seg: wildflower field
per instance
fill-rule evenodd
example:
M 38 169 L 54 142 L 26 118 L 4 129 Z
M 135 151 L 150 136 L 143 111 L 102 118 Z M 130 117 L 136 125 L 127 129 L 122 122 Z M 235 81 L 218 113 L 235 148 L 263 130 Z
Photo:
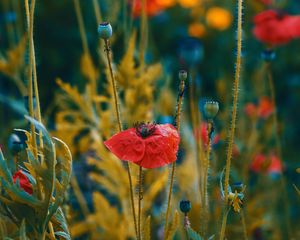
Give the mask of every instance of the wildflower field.
M 91 240 L 148 240 L 152 239 L 177 240 L 300 240 L 300 124 L 300 0 L 236 0 L 232 1 L 204 0 L 0 0 L 0 240 L 58 239 Z

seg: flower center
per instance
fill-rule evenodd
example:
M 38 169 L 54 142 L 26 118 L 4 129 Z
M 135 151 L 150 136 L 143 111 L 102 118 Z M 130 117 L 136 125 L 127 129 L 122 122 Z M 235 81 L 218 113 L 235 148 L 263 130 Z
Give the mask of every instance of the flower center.
M 139 136 L 143 138 L 147 138 L 147 137 L 152 135 L 155 131 L 156 126 L 154 125 L 156 124 L 150 124 L 140 123 L 135 126 L 138 137 Z

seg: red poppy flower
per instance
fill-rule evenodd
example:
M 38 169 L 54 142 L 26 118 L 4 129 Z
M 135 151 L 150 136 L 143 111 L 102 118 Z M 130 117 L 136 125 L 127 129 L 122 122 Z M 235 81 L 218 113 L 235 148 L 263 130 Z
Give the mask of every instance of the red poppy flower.
M 254 157 L 252 162 L 250 166 L 250 169 L 255 172 L 258 173 L 264 172 L 265 173 L 282 173 L 283 169 L 283 166 L 281 161 L 276 155 L 272 153 L 267 156 L 260 153 Z
M 268 10 L 257 14 L 254 18 L 254 22 L 255 26 L 253 32 L 256 38 L 261 41 L 267 44 L 272 45 L 278 45 L 287 43 L 293 39 L 300 37 L 300 15 L 293 16 L 286 14 L 273 10 Z
M 145 124 L 143 123 L 138 125 L 134 128 L 131 128 L 116 134 L 106 141 L 104 143 L 107 148 L 120 159 L 125 161 L 129 161 L 134 163 L 145 168 L 155 168 L 160 167 L 175 161 L 177 157 L 177 153 L 180 140 L 179 134 L 175 128 L 170 124 L 163 124 L 159 125 L 153 124 Z
M 32 195 L 33 191 L 32 186 L 28 178 L 23 172 L 24 171 L 20 170 L 16 172 L 13 176 L 13 182 L 16 183 L 17 179 L 18 179 L 21 190 L 22 189 L 29 194 Z

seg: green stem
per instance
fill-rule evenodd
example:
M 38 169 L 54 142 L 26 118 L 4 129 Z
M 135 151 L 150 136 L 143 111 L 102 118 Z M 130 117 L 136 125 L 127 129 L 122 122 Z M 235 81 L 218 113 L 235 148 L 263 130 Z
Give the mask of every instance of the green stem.
M 115 113 L 118 124 L 118 129 L 120 133 L 122 130 L 122 126 L 119 109 L 118 94 L 117 96 L 116 81 L 113 73 L 112 66 L 112 62 L 110 54 L 110 49 L 109 42 L 108 40 L 104 40 L 105 45 L 105 49 L 108 65 L 109 70 L 110 74 L 111 82 L 113 89 L 113 94 Z M 132 179 L 129 162 L 125 162 L 125 165 L 127 170 L 129 182 L 130 194 L 132 211 L 136 236 L 138 236 L 138 228 L 137 224 L 135 207 L 134 202 L 133 186 L 132 181 Z
M 170 181 L 167 206 L 165 221 L 164 232 L 165 237 L 166 239 L 167 228 L 168 230 L 169 215 L 171 202 L 172 192 L 174 181 L 175 171 L 176 163 L 175 160 L 172 164 L 171 174 Z M 181 80 L 178 97 L 176 111 L 176 121 L 175 119 L 176 127 L 177 131 L 180 132 L 181 113 L 181 109 L 183 98 L 185 84 L 184 80 Z
M 231 125 L 229 133 L 229 139 L 227 153 L 226 161 L 225 176 L 225 182 L 224 187 L 225 191 L 224 202 L 224 207 L 226 207 L 228 203 L 228 194 L 229 178 L 231 162 L 233 146 L 234 142 L 235 131 L 237 114 L 238 93 L 239 91 L 239 84 L 241 68 L 241 61 L 242 39 L 242 6 L 243 0 L 238 0 L 238 16 L 237 39 L 237 48 L 236 67 L 234 83 L 233 94 L 233 108 L 231 118 Z M 224 240 L 227 218 L 227 214 L 224 214 L 223 217 L 221 231 L 220 236 L 220 240 Z
M 142 168 L 140 165 L 139 170 L 139 186 L 138 203 L 138 239 L 140 240 L 142 239 L 141 234 L 141 211 L 142 205 L 141 207 L 141 202 L 143 198 L 143 185 Z
M 141 33 L 140 40 L 140 44 L 139 59 L 141 72 L 143 70 L 145 63 L 144 59 L 147 46 L 147 41 L 148 35 L 147 37 L 148 29 L 147 19 L 146 8 L 146 1 L 148 0 L 142 0 L 142 13 L 141 22 L 140 35 Z

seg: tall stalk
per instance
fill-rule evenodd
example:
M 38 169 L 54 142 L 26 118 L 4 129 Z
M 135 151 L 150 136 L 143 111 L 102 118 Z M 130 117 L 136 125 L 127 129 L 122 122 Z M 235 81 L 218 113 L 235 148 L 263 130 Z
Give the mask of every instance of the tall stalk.
M 143 196 L 143 174 L 142 176 L 143 172 L 141 165 L 139 168 L 139 186 L 138 203 L 138 240 L 140 240 L 142 239 L 141 234 L 141 219 L 142 205 L 141 207 Z
M 226 210 L 228 202 L 228 193 L 229 179 L 231 162 L 233 146 L 234 141 L 237 113 L 238 96 L 239 90 L 239 84 L 241 69 L 241 61 L 242 39 L 242 8 L 243 0 L 238 0 L 238 12 L 237 35 L 237 47 L 236 66 L 235 77 L 234 81 L 233 94 L 233 108 L 231 118 L 231 124 L 229 134 L 229 138 L 227 152 L 225 172 L 225 180 L 224 187 L 225 191 L 224 202 L 224 210 L 220 235 L 220 240 L 224 239 L 227 220 L 227 215 Z
M 185 73 L 185 77 L 181 77 L 181 81 L 180 84 L 178 97 L 177 102 L 176 111 L 175 122 L 177 131 L 180 132 L 180 128 L 181 112 L 181 107 L 182 105 L 184 92 L 185 86 L 186 72 L 184 71 L 183 73 L 182 71 L 178 74 Z M 173 162 L 172 164 L 171 171 L 170 182 L 168 194 L 168 198 L 166 214 L 165 220 L 164 233 L 166 239 L 167 228 L 168 229 L 169 216 L 171 201 L 173 186 L 174 182 L 175 172 L 176 162 Z
M 111 82 L 113 89 L 113 94 L 114 104 L 115 114 L 117 119 L 118 125 L 118 132 L 122 131 L 122 125 L 120 115 L 119 107 L 119 103 L 116 86 L 116 81 L 113 73 L 112 66 L 112 62 L 110 52 L 110 48 L 109 41 L 108 39 L 104 39 L 105 45 L 105 49 L 108 65 L 111 81 Z M 136 217 L 136 213 L 135 209 L 134 200 L 133 188 L 131 172 L 129 163 L 125 161 L 126 171 L 127 169 L 129 183 L 130 193 L 132 212 L 134 221 L 134 225 L 136 234 L 137 237 L 138 235 L 138 227 Z

